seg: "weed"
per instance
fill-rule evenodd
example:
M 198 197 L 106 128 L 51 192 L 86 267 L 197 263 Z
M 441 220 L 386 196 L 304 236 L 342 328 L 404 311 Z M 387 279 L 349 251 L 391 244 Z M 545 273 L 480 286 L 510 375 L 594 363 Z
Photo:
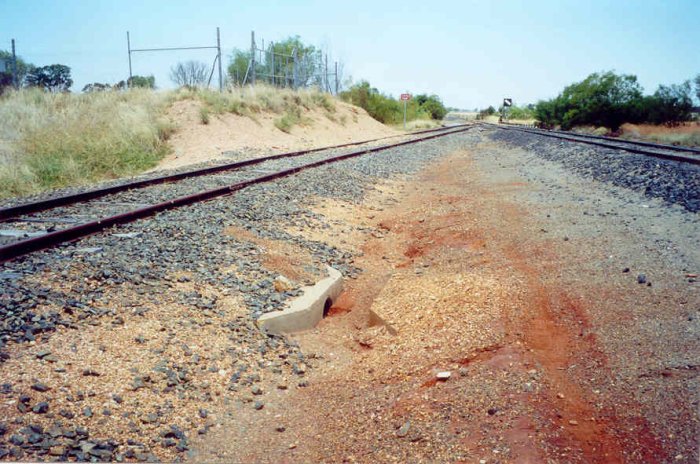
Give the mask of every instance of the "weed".
M 205 125 L 209 124 L 210 120 L 210 111 L 208 107 L 204 105 L 200 107 L 200 118 L 201 122 Z

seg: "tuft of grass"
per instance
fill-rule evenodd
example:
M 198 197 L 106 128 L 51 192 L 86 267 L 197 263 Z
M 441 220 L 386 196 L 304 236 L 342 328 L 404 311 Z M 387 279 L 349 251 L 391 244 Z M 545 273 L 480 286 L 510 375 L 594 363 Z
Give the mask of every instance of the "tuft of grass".
M 200 118 L 201 122 L 205 125 L 209 124 L 210 120 L 209 115 L 210 115 L 210 111 L 208 107 L 203 105 L 200 109 Z
M 406 131 L 412 131 L 435 128 L 440 126 L 440 122 L 430 119 L 415 119 L 417 120 L 408 121 L 406 125 Z M 395 126 L 398 129 L 403 129 L 403 124 Z
M 166 141 L 175 129 L 161 116 L 170 101 L 169 95 L 146 89 L 135 89 L 124 92 L 98 92 L 86 94 L 54 94 L 35 89 L 28 89 L 16 92 L 8 92 L 0 98 L 0 151 L 0 197 L 30 194 L 47 189 L 90 183 L 102 179 L 131 175 L 153 167 L 168 152 Z
M 175 100 L 186 99 L 198 99 L 210 114 L 221 114 L 230 113 L 255 119 L 255 115 L 264 112 L 274 113 L 283 115 L 275 121 L 275 126 L 288 133 L 294 125 L 307 123 L 308 119 L 301 116 L 305 110 L 322 109 L 329 119 L 335 121 L 334 113 L 337 111 L 334 99 L 329 95 L 316 89 L 305 89 L 299 90 L 283 89 L 261 84 L 254 87 L 233 87 L 222 93 L 206 89 L 198 89 L 194 90 L 182 89 L 177 91 L 174 96 Z
M 286 110 L 283 116 L 279 118 L 274 120 L 275 127 L 282 131 L 286 133 L 290 133 L 293 126 L 306 124 L 308 120 L 302 116 L 301 111 L 297 108 L 291 108 Z

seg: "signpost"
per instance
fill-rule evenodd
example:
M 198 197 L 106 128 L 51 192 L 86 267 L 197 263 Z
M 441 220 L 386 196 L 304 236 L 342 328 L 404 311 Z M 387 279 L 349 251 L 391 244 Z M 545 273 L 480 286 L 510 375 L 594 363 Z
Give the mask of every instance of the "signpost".
M 504 98 L 503 101 L 502 111 L 501 120 L 502 122 L 503 120 L 507 121 L 508 115 L 508 108 L 512 106 L 513 102 L 512 98 Z
M 403 101 L 404 105 L 403 126 L 404 130 L 406 130 L 406 120 L 407 106 L 407 102 L 411 99 L 411 95 L 408 93 L 404 93 L 400 95 L 400 100 Z

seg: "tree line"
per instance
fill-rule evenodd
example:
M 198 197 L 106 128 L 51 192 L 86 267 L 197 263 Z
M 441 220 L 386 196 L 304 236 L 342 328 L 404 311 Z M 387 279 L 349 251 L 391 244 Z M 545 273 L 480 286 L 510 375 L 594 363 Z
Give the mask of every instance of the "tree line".
M 616 132 L 623 123 L 643 123 L 675 125 L 692 119 L 693 95 L 700 101 L 700 74 L 693 79 L 678 84 L 660 85 L 652 95 L 645 95 L 635 75 L 617 74 L 611 71 L 590 74 L 580 82 L 569 85 L 555 98 L 539 101 L 534 108 L 534 116 L 540 124 L 546 127 L 560 126 L 564 131 L 576 126 L 589 125 L 608 128 Z
M 20 57 L 16 57 L 17 83 L 20 88 L 28 88 L 32 87 L 55 93 L 62 92 L 69 92 L 74 82 L 72 78 L 70 66 L 60 64 L 55 64 L 39 66 L 27 62 Z M 87 84 L 83 87 L 82 92 L 90 92 L 110 90 L 121 90 L 131 87 L 155 88 L 155 76 L 140 76 L 136 75 L 113 84 L 96 82 Z M 9 65 L 7 70 L 0 72 L 0 95 L 13 86 L 13 71 Z M 5 50 L 0 50 L 0 60 L 11 64 L 12 54 Z

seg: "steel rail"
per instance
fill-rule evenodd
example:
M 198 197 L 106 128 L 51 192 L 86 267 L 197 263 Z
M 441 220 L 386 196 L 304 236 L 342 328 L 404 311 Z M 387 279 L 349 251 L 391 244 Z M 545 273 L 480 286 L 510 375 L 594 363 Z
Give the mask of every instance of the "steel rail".
M 108 217 L 16 242 L 0 247 L 0 263 L 37 251 L 82 238 L 113 226 L 127 223 L 153 215 L 160 212 L 226 195 L 232 194 L 249 186 L 274 180 L 293 175 L 304 170 L 368 154 L 466 131 L 476 126 L 470 125 L 452 131 L 428 135 L 417 139 L 412 139 L 378 147 L 373 147 L 329 158 L 232 184 L 228 186 L 220 187 L 177 198 L 124 213 Z
M 634 140 L 621 139 L 613 137 L 593 135 L 594 134 L 586 134 L 574 133 L 557 130 L 551 130 L 548 132 L 564 135 L 571 135 L 577 137 L 587 138 L 612 142 L 613 143 L 623 143 L 662 149 L 671 151 L 686 152 L 700 155 L 700 149 L 688 146 L 663 144 Z M 536 129 L 527 128 L 534 132 Z
M 586 144 L 607 148 L 615 149 L 657 158 L 691 164 L 700 165 L 700 158 L 679 155 L 667 153 L 663 153 L 630 147 L 626 147 L 592 140 L 587 140 L 568 135 L 563 135 L 537 130 L 519 128 L 511 126 L 503 126 L 486 123 L 490 126 L 496 127 L 503 130 L 512 130 L 548 137 Z M 661 149 L 665 149 L 663 145 L 659 145 L 651 144 Z M 616 139 L 615 143 L 629 143 L 626 141 L 617 141 Z
M 700 155 L 700 148 L 697 148 L 688 146 L 663 144 L 652 142 L 648 142 L 637 140 L 624 139 L 613 137 L 582 133 L 550 129 L 544 129 L 533 127 L 529 125 L 521 125 L 507 122 L 501 124 L 521 130 L 536 133 L 545 132 L 577 137 L 608 141 L 614 143 L 622 143 L 657 148 L 672 151 L 686 152 Z
M 112 194 L 159 184 L 178 181 L 187 178 L 200 176 L 237 169 L 278 159 L 295 157 L 326 150 L 335 149 L 370 143 L 402 136 L 408 136 L 449 130 L 468 125 L 458 125 L 437 128 L 414 132 L 410 134 L 399 134 L 361 141 L 279 154 L 230 163 L 173 174 L 129 182 L 112 186 L 94 189 L 72 194 L 40 200 L 8 207 L 0 208 L 0 222 L 4 222 L 22 215 L 31 214 L 62 206 L 90 200 Z

